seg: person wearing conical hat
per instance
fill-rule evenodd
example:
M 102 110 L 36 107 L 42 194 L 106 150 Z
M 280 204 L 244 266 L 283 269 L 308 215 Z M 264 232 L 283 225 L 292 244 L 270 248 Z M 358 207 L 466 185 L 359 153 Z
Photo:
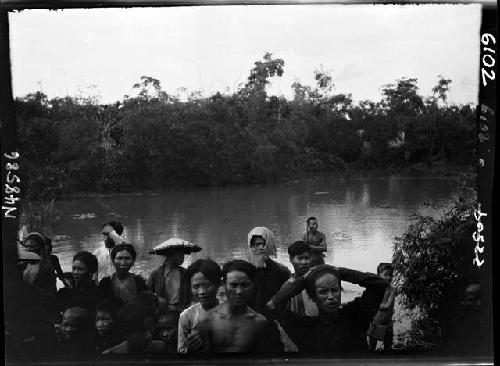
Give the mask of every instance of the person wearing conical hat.
M 266 315 L 266 304 L 288 279 L 292 273 L 283 265 L 270 258 L 276 256 L 276 242 L 275 237 L 272 231 L 265 227 L 254 227 L 248 234 L 249 261 L 257 268 L 255 282 L 255 287 L 252 298 L 249 304 L 251 308 L 260 313 Z
M 162 255 L 164 258 L 163 264 L 152 272 L 148 281 L 148 288 L 159 297 L 165 299 L 168 304 L 167 308 L 181 312 L 189 306 L 191 302 L 191 296 L 190 281 L 185 268 L 181 267 L 184 261 L 186 253 L 202 249 L 182 239 L 172 238 L 157 246 L 148 253 L 153 254 Z

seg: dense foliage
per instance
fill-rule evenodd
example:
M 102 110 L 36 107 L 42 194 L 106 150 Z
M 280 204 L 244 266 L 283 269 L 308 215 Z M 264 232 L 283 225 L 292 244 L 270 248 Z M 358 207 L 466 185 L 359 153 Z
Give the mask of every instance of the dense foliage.
M 447 106 L 446 97 L 450 81 L 440 77 L 432 97 L 424 98 L 418 94 L 417 79 L 403 78 L 383 87 L 380 102 L 365 101 L 353 103 L 350 95 L 335 94 L 332 73 L 321 69 L 315 72 L 316 85 L 312 87 L 296 82 L 292 85 L 294 100 L 267 94 L 266 89 L 272 78 L 283 76 L 285 62 L 268 54 L 251 69 L 247 82 L 232 94 L 217 93 L 208 97 L 195 93 L 184 99 L 164 92 L 158 79 L 145 76 L 134 86 L 135 94 L 113 104 L 100 104 L 96 99 L 71 97 L 49 99 L 42 92 L 36 92 L 16 100 L 19 135 L 23 161 L 25 192 L 30 198 L 52 199 L 62 194 L 79 191 L 97 192 L 165 187 L 176 184 L 211 185 L 263 182 L 294 177 L 306 173 L 323 171 L 342 172 L 347 169 L 386 168 L 406 168 L 417 165 L 431 165 L 437 162 L 466 164 L 472 161 L 474 148 L 475 109 L 470 106 Z
M 473 194 L 468 197 L 460 196 L 438 219 L 428 216 L 416 215 L 413 222 L 402 236 L 395 239 L 393 261 L 395 268 L 396 280 L 401 297 L 402 303 L 406 309 L 415 310 L 413 320 L 413 327 L 420 332 L 421 337 L 425 341 L 439 344 L 442 340 L 444 330 L 456 320 L 455 317 L 466 282 L 477 277 L 472 262 L 475 244 L 472 239 L 472 234 L 476 228 L 474 213 L 475 201 Z

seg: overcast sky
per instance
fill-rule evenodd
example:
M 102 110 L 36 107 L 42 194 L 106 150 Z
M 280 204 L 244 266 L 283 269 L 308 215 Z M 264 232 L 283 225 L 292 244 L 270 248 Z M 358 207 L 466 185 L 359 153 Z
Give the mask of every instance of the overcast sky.
M 417 77 L 422 95 L 429 95 L 440 74 L 452 80 L 450 101 L 457 104 L 477 102 L 478 84 L 480 5 L 294 5 L 290 6 L 248 6 L 69 10 L 59 11 L 33 10 L 10 14 L 11 34 L 11 53 L 14 95 L 21 96 L 39 89 L 51 97 L 89 93 L 100 94 L 103 102 L 113 102 L 132 92 L 132 86 L 143 74 L 157 78 L 167 92 L 175 94 L 178 88 L 184 87 L 191 91 L 200 90 L 205 96 L 228 88 L 232 91 L 245 81 L 253 64 L 268 51 L 285 60 L 285 72 L 282 78 L 273 78 L 269 93 L 292 97 L 290 85 L 296 80 L 313 86 L 313 71 L 321 65 L 332 71 L 337 93 L 351 93 L 355 101 L 367 99 L 381 100 L 380 87 L 401 77 Z

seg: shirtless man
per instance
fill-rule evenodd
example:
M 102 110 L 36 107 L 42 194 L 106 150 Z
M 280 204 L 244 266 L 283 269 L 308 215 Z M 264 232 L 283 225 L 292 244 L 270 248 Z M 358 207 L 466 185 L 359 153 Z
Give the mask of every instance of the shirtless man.
M 222 270 L 227 300 L 207 312 L 205 319 L 199 323 L 198 329 L 203 340 L 202 351 L 216 353 L 248 352 L 265 350 L 263 346 L 268 335 L 269 324 L 265 317 L 253 310 L 247 305 L 251 297 L 254 286 L 256 268 L 248 262 L 236 259 L 228 262 L 224 265 Z
M 327 251 L 327 247 L 325 234 L 318 230 L 318 222 L 315 217 L 311 217 L 307 219 L 307 230 L 303 237 L 303 241 L 311 247 L 312 255 L 312 266 L 324 264 L 324 255 L 323 253 Z

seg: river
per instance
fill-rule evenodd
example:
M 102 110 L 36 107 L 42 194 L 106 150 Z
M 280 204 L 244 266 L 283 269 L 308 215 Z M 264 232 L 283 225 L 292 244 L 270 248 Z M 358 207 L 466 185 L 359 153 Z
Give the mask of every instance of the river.
M 148 273 L 161 263 L 160 257 L 147 254 L 147 250 L 171 237 L 179 237 L 197 244 L 204 248 L 201 252 L 187 258 L 184 266 L 197 258 L 210 257 L 221 264 L 234 257 L 245 257 L 247 249 L 247 234 L 254 226 L 267 226 L 276 234 L 278 246 L 278 261 L 291 268 L 286 251 L 288 244 L 301 238 L 305 230 L 307 217 L 314 216 L 319 220 L 319 229 L 326 234 L 328 248 L 326 263 L 375 273 L 378 263 L 391 261 L 394 236 L 403 234 L 410 223 L 411 216 L 418 212 L 436 215 L 449 203 L 457 189 L 456 183 L 450 178 L 413 178 L 391 177 L 372 179 L 342 179 L 325 176 L 317 179 L 308 179 L 286 183 L 220 188 L 189 188 L 150 193 L 124 194 L 69 199 L 56 202 L 55 211 L 57 216 L 48 232 L 54 239 L 54 253 L 59 256 L 64 271 L 71 271 L 72 256 L 79 250 L 93 250 L 101 244 L 101 224 L 110 220 L 120 220 L 125 228 L 124 235 L 127 241 L 134 244 L 138 251 L 138 257 L 133 271 L 147 277 Z M 360 293 L 361 288 L 344 282 L 342 301 L 349 301 Z M 409 323 L 404 317 L 396 321 L 395 328 L 396 334 L 408 328 Z M 434 203 L 438 208 L 422 207 L 423 202 Z M 401 306 L 397 305 L 396 314 Z

